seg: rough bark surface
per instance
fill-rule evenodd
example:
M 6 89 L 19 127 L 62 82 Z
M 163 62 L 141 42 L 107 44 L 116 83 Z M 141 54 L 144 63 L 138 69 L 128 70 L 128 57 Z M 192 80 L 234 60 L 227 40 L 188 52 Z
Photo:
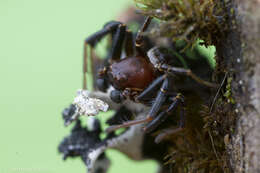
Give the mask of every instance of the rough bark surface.
M 218 54 L 224 56 L 223 59 L 228 60 L 228 65 L 227 67 L 234 71 L 233 75 L 232 90 L 233 95 L 236 101 L 237 107 L 236 112 L 238 117 L 235 131 L 232 137 L 230 145 L 228 147 L 231 157 L 230 161 L 234 172 L 239 173 L 255 173 L 260 172 L 260 0 L 234 0 L 234 7 L 236 15 L 236 20 L 232 21 L 233 27 L 233 32 L 231 32 L 227 38 L 225 46 L 218 48 Z M 237 21 L 236 25 L 233 21 Z

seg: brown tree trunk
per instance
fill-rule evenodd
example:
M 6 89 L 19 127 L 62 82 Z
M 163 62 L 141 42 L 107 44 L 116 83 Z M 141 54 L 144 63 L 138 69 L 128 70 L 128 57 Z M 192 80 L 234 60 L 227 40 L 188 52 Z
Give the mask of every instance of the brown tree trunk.
M 225 66 L 230 73 L 229 75 L 233 77 L 232 84 L 232 92 L 237 106 L 235 110 L 237 117 L 235 132 L 232 135 L 230 145 L 227 147 L 230 154 L 230 163 L 235 173 L 255 173 L 260 172 L 260 0 L 234 0 L 231 4 L 229 11 L 230 15 L 236 14 L 230 18 L 230 26 L 232 26 L 232 30 L 222 42 L 223 44 L 216 46 L 219 58 L 217 62 L 222 63 L 224 62 Z

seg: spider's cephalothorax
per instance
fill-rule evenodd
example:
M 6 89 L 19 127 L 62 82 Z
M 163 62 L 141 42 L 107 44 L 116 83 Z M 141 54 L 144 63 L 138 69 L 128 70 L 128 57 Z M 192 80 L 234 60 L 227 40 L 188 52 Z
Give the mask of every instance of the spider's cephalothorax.
M 109 69 L 108 74 L 110 78 L 110 81 L 113 81 L 113 86 L 118 89 L 133 88 L 145 89 L 154 79 L 154 70 L 150 63 L 145 59 L 142 57 L 138 56 L 136 57 L 128 57 L 112 64 Z
M 108 34 L 112 34 L 112 42 L 110 50 L 102 68 L 99 72 L 97 83 L 97 87 L 104 92 L 112 85 L 114 89 L 110 94 L 111 99 L 116 103 L 120 103 L 127 99 L 145 104 L 154 100 L 150 110 L 146 118 L 124 122 L 123 124 L 110 126 L 106 131 L 112 131 L 122 127 L 128 127 L 132 125 L 147 122 L 145 129 L 148 132 L 152 131 L 172 113 L 178 105 L 180 108 L 180 128 L 178 130 L 184 127 L 184 97 L 180 94 L 173 90 L 174 78 L 175 75 L 185 75 L 191 78 L 201 84 L 210 87 L 216 87 L 216 85 L 203 80 L 194 74 L 191 70 L 175 66 L 174 63 L 170 63 L 169 54 L 167 54 L 158 47 L 151 47 L 148 51 L 143 33 L 148 27 L 152 19 L 151 17 L 147 17 L 143 25 L 134 39 L 132 32 L 128 30 L 126 26 L 120 22 L 113 21 L 106 24 L 103 29 L 95 33 L 86 39 L 85 44 L 84 69 L 84 89 L 86 86 L 86 80 L 85 75 L 87 66 L 86 64 L 87 60 L 86 47 L 88 45 L 94 47 L 98 41 Z M 165 133 L 171 133 L 176 132 L 176 129 L 165 131 Z M 121 56 L 123 49 L 125 54 L 125 55 Z

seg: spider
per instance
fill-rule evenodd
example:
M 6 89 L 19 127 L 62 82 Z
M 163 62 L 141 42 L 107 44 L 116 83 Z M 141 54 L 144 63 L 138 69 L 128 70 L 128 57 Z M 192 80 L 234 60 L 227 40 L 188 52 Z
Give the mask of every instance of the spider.
M 108 56 L 104 61 L 103 69 L 102 67 L 98 73 L 97 86 L 99 90 L 106 92 L 109 86 L 113 85 L 113 89 L 110 93 L 111 100 L 117 103 L 121 103 L 128 99 L 134 102 L 148 105 L 152 102 L 148 115 L 144 118 L 127 121 L 121 124 L 109 126 L 106 130 L 107 132 L 111 132 L 117 129 L 131 126 L 136 124 L 147 123 L 144 129 L 147 132 L 151 132 L 167 119 L 176 108 L 178 105 L 180 108 L 180 119 L 179 128 L 167 131 L 164 133 L 173 133 L 184 128 L 185 122 L 185 104 L 183 95 L 174 91 L 174 82 L 177 75 L 185 75 L 202 85 L 209 87 L 217 87 L 217 85 L 206 81 L 194 74 L 191 70 L 180 67 L 176 67 L 172 61 L 174 57 L 168 53 L 165 53 L 165 50 L 159 47 L 153 47 L 147 51 L 145 48 L 145 37 L 143 33 L 146 31 L 153 17 L 147 17 L 144 22 L 144 23 L 137 33 L 134 40 L 134 34 L 128 30 L 126 25 L 120 22 L 112 21 L 104 25 L 104 28 L 88 37 L 84 43 L 83 89 L 86 89 L 87 56 L 87 46 L 90 45 L 92 49 L 106 35 L 111 34 L 112 38 L 111 47 L 109 51 Z M 121 56 L 123 49 L 125 54 L 126 55 Z

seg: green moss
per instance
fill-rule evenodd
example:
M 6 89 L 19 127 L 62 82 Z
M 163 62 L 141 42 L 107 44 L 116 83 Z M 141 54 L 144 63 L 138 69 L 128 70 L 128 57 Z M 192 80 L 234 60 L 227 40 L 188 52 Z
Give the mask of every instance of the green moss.
M 228 165 L 228 155 L 226 151 L 226 146 L 224 141 L 224 137 L 230 132 L 230 122 L 234 117 L 229 111 L 231 105 L 220 100 L 214 105 L 214 109 L 211 113 L 211 108 L 207 106 L 203 106 L 201 100 L 198 100 L 198 97 L 194 95 L 190 95 L 186 98 L 187 102 L 187 121 L 185 129 L 183 132 L 176 134 L 167 139 L 172 142 L 171 147 L 169 147 L 169 154 L 165 158 L 165 164 L 171 164 L 172 172 L 177 173 L 230 173 L 231 171 Z M 193 102 L 196 100 L 196 103 Z
M 199 101 L 195 95 L 193 99 L 191 97 L 187 97 L 187 100 L 191 103 L 187 103 L 187 124 L 183 133 L 180 133 L 170 137 L 169 138 L 173 145 L 169 148 L 169 154 L 166 158 L 166 164 L 172 164 L 173 170 L 172 172 L 181 173 L 229 173 L 232 171 L 229 167 L 228 155 L 226 148 L 229 138 L 234 130 L 235 124 L 236 115 L 233 110 L 235 105 L 228 101 L 229 98 L 223 95 L 219 95 L 219 99 L 217 99 L 215 104 L 210 107 L 197 102 Z M 230 89 L 230 85 L 232 81 L 232 78 L 227 78 L 227 83 L 226 87 L 222 88 L 221 93 L 229 93 Z M 197 99 L 195 104 L 193 100 Z M 231 93 L 229 97 L 232 95 Z M 196 109 L 193 107 L 197 107 Z
M 236 104 L 235 103 L 235 101 L 233 97 L 232 96 L 231 87 L 232 77 L 229 77 L 227 80 L 226 90 L 223 96 L 226 97 L 228 103 Z
M 174 41 L 179 40 L 185 40 L 190 45 L 194 45 L 198 39 L 204 40 L 204 45 L 216 45 L 220 37 L 223 37 L 227 27 L 225 23 L 226 17 L 224 11 L 224 5 L 218 0 L 135 0 L 137 7 L 146 15 L 152 16 L 156 18 L 160 19 L 160 28 L 154 32 L 160 35 L 172 38 Z

